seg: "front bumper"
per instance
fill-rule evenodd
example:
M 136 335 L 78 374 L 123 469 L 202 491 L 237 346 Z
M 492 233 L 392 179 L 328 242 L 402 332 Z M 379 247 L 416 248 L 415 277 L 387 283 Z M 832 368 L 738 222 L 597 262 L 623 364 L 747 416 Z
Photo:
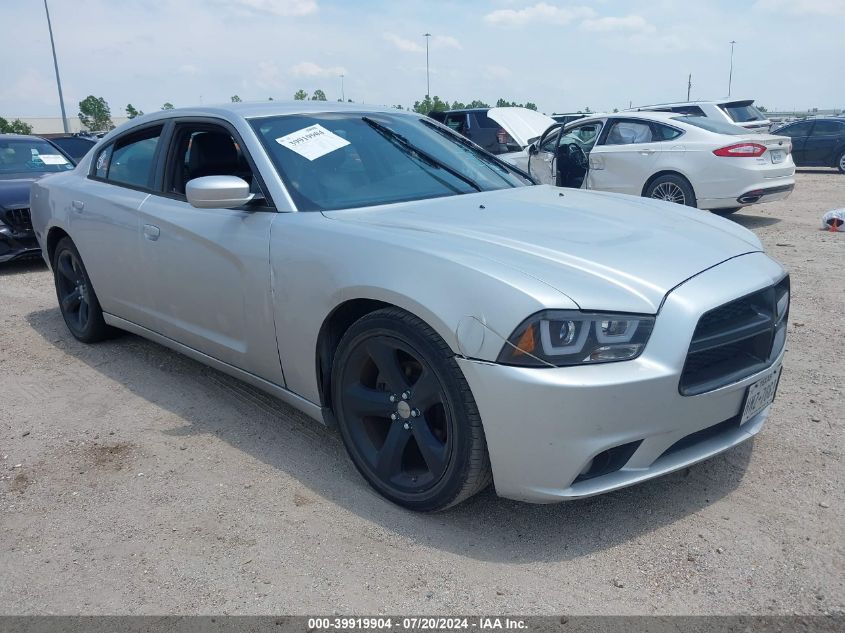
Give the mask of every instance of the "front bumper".
M 18 232 L 13 230 L 9 227 L 0 227 L 0 263 L 11 261 L 17 259 L 32 257 L 38 257 L 40 254 L 40 247 L 36 240 L 34 232 Z
M 500 496 L 541 503 L 589 496 L 628 486 L 698 462 L 749 439 L 760 430 L 768 414 L 768 408 L 740 427 L 739 421 L 746 388 L 771 369 L 713 391 L 694 396 L 682 396 L 677 388 L 692 335 L 700 316 L 712 308 L 775 283 L 783 276 L 783 268 L 760 252 L 739 257 L 696 276 L 670 293 L 662 306 L 644 355 L 632 361 L 588 366 L 542 369 L 513 367 L 462 358 L 459 363 L 475 397 L 483 421 L 496 490 Z M 583 480 L 578 477 L 597 457 L 619 446 L 631 446 L 634 452 L 625 455 L 623 464 L 611 472 Z M 782 362 L 782 351 L 773 364 Z

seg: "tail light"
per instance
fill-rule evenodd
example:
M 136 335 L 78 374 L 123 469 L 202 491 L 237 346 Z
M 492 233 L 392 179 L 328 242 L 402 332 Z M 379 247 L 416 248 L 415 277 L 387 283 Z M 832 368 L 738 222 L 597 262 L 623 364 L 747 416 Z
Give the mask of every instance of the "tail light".
M 499 128 L 496 133 L 497 141 L 499 144 L 508 145 L 512 145 L 516 144 L 512 137 L 503 129 Z
M 720 148 L 713 151 L 716 156 L 725 157 L 758 157 L 764 154 L 767 148 L 761 144 L 748 142 L 750 143 L 739 143 Z

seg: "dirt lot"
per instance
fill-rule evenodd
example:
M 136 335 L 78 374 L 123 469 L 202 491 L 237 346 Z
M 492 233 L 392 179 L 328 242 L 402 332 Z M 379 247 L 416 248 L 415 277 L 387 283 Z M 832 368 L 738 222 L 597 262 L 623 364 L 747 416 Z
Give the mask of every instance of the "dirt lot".
M 759 233 L 769 252 L 792 270 L 793 298 L 786 367 L 771 419 L 755 441 L 686 471 L 603 497 L 553 506 L 531 506 L 499 499 L 490 490 L 446 514 L 419 516 L 394 507 L 371 492 L 349 462 L 338 436 L 262 393 L 159 346 L 129 335 L 101 345 L 85 346 L 71 338 L 58 312 L 50 274 L 37 262 L 1 267 L 0 277 L 0 614 L 209 613 L 599 613 L 815 613 L 845 611 L 845 466 L 843 462 L 845 325 L 845 235 L 819 231 L 821 212 L 845 205 L 845 177 L 826 169 L 800 172 L 797 190 L 788 201 L 753 207 L 733 219 Z

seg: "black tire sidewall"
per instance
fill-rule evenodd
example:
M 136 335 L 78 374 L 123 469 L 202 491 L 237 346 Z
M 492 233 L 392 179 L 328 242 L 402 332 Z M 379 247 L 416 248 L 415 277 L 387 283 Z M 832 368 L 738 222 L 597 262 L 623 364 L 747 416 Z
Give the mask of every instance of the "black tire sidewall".
M 646 190 L 645 197 L 651 198 L 654 191 L 662 182 L 670 182 L 680 187 L 683 191 L 685 198 L 685 202 L 684 206 L 697 207 L 697 202 L 694 190 L 691 185 L 684 177 L 670 174 L 667 174 L 654 179 L 649 185 Z
M 108 332 L 108 327 L 104 322 L 99 302 L 83 261 L 73 241 L 66 237 L 60 240 L 53 254 L 52 264 L 56 293 L 60 312 L 66 325 L 75 338 L 86 343 L 95 342 L 104 339 Z M 69 321 L 65 313 L 61 308 L 62 299 L 59 284 L 58 259 L 63 252 L 70 252 L 78 261 L 88 291 L 89 317 L 85 327 L 81 329 Z
M 460 493 L 466 481 L 472 447 L 468 416 L 478 411 L 467 411 L 461 391 L 449 375 L 458 368 L 453 358 L 447 357 L 423 335 L 402 320 L 387 315 L 379 316 L 370 315 L 352 325 L 341 340 L 333 363 L 331 388 L 333 409 L 344 444 L 353 463 L 364 478 L 382 495 L 398 505 L 417 511 L 434 511 L 448 506 Z M 444 404 L 448 409 L 451 419 L 452 446 L 448 465 L 444 474 L 432 487 L 421 493 L 408 493 L 394 490 L 372 473 L 366 462 L 359 454 L 345 421 L 340 392 L 343 371 L 352 351 L 365 340 L 373 336 L 395 337 L 413 349 L 421 361 L 434 371 L 444 392 Z

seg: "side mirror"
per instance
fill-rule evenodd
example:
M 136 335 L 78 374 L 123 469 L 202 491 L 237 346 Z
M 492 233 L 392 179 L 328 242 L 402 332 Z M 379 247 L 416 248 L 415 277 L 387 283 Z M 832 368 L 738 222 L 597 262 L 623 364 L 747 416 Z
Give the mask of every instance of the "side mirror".
M 538 149 L 536 143 L 531 143 L 528 147 L 528 154 L 531 155 L 535 155 L 538 151 Z
M 216 176 L 209 176 L 192 179 L 186 185 L 186 196 L 189 203 L 193 206 L 199 208 L 235 208 L 243 206 L 252 200 L 255 194 L 249 193 L 249 184 L 239 177 L 228 175 L 220 175 Z

